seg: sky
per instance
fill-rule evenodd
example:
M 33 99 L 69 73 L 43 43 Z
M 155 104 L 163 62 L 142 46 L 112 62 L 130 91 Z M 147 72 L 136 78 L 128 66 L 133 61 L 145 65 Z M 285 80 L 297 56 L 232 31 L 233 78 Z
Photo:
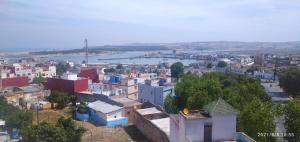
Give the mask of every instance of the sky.
M 87 38 L 90 46 L 103 45 L 111 45 L 133 43 L 156 43 L 179 42 L 212 41 L 274 41 L 278 42 L 285 41 L 300 41 L 300 0 L 0 0 L 0 49 L 39 49 L 48 50 L 61 49 L 82 48 L 84 45 L 84 39 Z

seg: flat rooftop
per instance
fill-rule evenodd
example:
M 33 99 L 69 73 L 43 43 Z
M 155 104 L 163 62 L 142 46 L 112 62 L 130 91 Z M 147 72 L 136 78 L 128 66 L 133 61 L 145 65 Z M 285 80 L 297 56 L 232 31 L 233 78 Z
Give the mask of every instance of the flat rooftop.
M 283 93 L 284 92 L 282 88 L 280 87 L 278 83 L 262 83 L 262 85 L 265 89 L 267 92 L 274 92 Z
M 169 136 L 170 136 L 170 117 L 166 117 L 168 118 L 156 119 L 150 121 L 159 128 Z
M 206 115 L 199 111 L 191 111 L 187 114 L 184 114 L 181 110 L 180 113 L 184 118 L 189 119 L 204 119 L 209 117 L 208 114 Z
M 145 115 L 159 113 L 163 113 L 161 111 L 154 107 L 150 107 L 152 108 L 141 109 L 135 110 L 142 115 Z
M 20 89 L 26 93 L 31 93 L 40 91 L 41 89 L 35 86 L 22 86 L 24 87 L 19 87 Z
M 110 104 L 102 101 L 94 101 L 96 102 L 89 103 L 88 106 L 89 107 L 92 109 L 96 110 L 94 111 L 99 111 L 103 113 L 108 113 L 122 109 L 122 107 L 115 105 Z
M 115 97 L 117 98 L 113 98 L 111 99 L 117 102 L 121 103 L 126 107 L 134 106 L 137 105 L 141 105 L 141 103 L 132 99 L 131 99 L 124 97 Z

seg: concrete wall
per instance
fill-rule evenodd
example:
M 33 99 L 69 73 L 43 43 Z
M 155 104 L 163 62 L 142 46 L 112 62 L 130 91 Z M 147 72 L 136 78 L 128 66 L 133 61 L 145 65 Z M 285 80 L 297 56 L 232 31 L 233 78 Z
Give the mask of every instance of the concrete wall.
M 212 116 L 213 125 L 212 126 L 212 136 L 213 140 L 234 140 L 234 138 L 236 131 L 236 116 L 234 115 L 220 115 L 218 116 Z
M 152 142 L 169 142 L 169 139 L 167 135 L 160 129 L 153 124 L 148 120 L 138 113 L 139 112 L 134 111 L 134 123 L 139 130 Z
M 234 115 L 221 116 L 223 115 L 215 116 L 211 117 L 213 118 L 192 119 L 185 119 L 182 115 L 178 115 L 174 117 L 171 117 L 170 122 L 170 138 L 171 142 L 179 142 L 196 141 L 203 142 L 204 140 L 204 125 L 207 124 L 212 124 L 212 141 L 222 141 L 226 140 L 231 141 L 235 139 L 236 131 L 236 116 Z
M 106 118 L 107 120 L 114 119 L 118 118 L 123 117 L 123 109 L 117 111 L 115 111 L 108 114 L 106 114 Z

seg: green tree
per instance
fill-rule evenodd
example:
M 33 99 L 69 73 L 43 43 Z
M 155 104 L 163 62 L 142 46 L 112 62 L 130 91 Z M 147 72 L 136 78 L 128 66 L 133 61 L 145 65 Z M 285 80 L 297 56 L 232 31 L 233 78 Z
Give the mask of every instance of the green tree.
M 114 73 L 117 71 L 113 68 L 107 68 L 109 69 L 104 69 L 105 74 Z
M 87 113 L 88 109 L 87 103 L 85 102 L 80 102 L 80 104 L 78 108 L 78 112 L 81 113 Z
M 87 130 L 82 127 L 79 127 L 77 128 L 73 120 L 70 118 L 64 119 L 66 118 L 60 117 L 57 122 L 56 126 L 62 128 L 66 131 L 66 135 L 68 142 L 79 142 L 83 134 L 83 133 Z
M 11 112 L 10 113 L 7 117 L 7 126 L 11 128 L 21 128 L 25 126 L 30 125 L 32 122 L 32 113 L 31 111 L 23 110 L 16 109 L 15 111 Z
M 118 64 L 116 67 L 116 69 L 121 70 L 119 69 L 123 69 L 123 68 L 122 64 Z
M 285 92 L 286 92 L 294 97 L 299 96 L 300 94 L 300 86 L 299 88 L 300 80 L 300 70 L 292 67 L 287 69 L 281 73 L 279 75 L 279 83 L 280 87 L 282 87 Z
M 7 103 L 4 97 L 2 96 L 0 96 L 0 119 L 1 119 L 5 120 L 8 127 L 11 128 L 21 128 L 26 126 L 32 123 L 32 113 L 31 111 L 23 110 L 20 109 Z
M 208 63 L 206 67 L 210 69 L 211 67 L 212 69 L 212 63 Z
M 217 65 L 217 67 L 218 67 L 222 68 L 227 66 L 227 63 L 224 61 L 219 61 Z
M 46 81 L 47 80 L 43 77 L 42 76 L 40 72 L 38 77 L 34 77 L 32 83 L 37 84 L 39 84 Z
M 78 142 L 80 141 L 83 134 L 86 130 L 82 127 L 76 127 L 75 122 L 70 118 L 68 118 L 60 117 L 57 122 L 58 123 L 54 124 L 43 122 L 38 125 L 32 125 L 25 127 L 21 129 L 21 134 L 23 138 L 23 141 L 28 142 Z
M 184 75 L 180 82 L 176 84 L 175 90 L 176 98 L 177 96 L 176 102 L 175 102 L 178 109 L 181 110 L 186 107 L 188 107 L 191 109 L 200 109 L 205 105 L 221 96 L 222 92 L 221 84 L 215 79 L 209 79 L 204 77 L 200 77 L 196 75 L 189 74 L 190 75 Z
M 66 132 L 62 129 L 60 127 L 56 127 L 54 124 L 43 122 L 38 125 L 31 125 L 21 129 L 21 134 L 24 142 L 65 142 L 67 141 Z
M 180 78 L 184 73 L 184 66 L 181 62 L 177 62 L 171 65 L 171 77 L 179 79 L 177 78 Z
M 275 128 L 274 115 L 271 110 L 272 105 L 270 104 L 266 104 L 257 99 L 255 99 L 245 106 L 245 107 L 241 112 L 241 113 L 238 118 L 238 127 L 239 131 L 242 131 L 246 133 L 257 141 L 266 142 L 273 142 L 275 141 L 274 137 L 266 136 L 258 136 L 260 132 L 261 133 L 271 133 L 275 132 Z
M 63 63 L 61 62 L 57 64 L 56 67 L 56 74 L 59 75 L 63 75 L 70 67 L 68 63 Z
M 164 101 L 164 108 L 167 113 L 173 113 L 171 114 L 176 113 L 178 112 L 175 104 L 174 97 L 170 95 L 167 95 Z
M 48 98 L 49 102 L 53 103 L 57 103 L 57 107 L 60 108 L 64 108 L 69 102 L 70 104 L 71 98 L 68 94 L 61 92 L 56 91 L 52 91 L 49 97 Z
M 290 142 L 299 142 L 300 138 L 300 105 L 295 101 L 289 101 L 284 108 L 285 123 L 284 123 L 286 131 L 286 133 L 290 133 L 295 135 L 293 136 L 287 136 L 286 139 Z

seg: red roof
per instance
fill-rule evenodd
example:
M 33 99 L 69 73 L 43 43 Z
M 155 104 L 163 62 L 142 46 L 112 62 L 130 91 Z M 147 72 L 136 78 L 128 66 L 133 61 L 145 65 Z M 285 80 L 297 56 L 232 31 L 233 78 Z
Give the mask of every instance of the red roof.
M 96 69 L 94 68 L 84 68 L 86 69 L 81 69 L 80 74 L 79 72 L 78 77 L 82 77 L 86 78 L 91 79 L 93 83 L 99 83 L 99 77 Z

